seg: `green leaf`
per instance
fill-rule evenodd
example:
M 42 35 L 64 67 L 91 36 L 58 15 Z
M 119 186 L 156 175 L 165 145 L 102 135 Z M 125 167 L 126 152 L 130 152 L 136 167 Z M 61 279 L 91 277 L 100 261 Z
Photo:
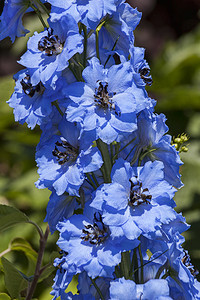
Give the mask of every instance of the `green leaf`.
M 27 275 L 31 275 L 34 273 L 37 259 L 37 253 L 31 246 L 27 241 L 22 238 L 15 238 L 10 244 L 10 249 L 16 251 L 22 251 L 26 256 L 28 260 L 28 268 L 26 271 Z M 24 279 L 26 279 L 29 281 L 30 278 L 28 277 Z
M 10 296 L 5 293 L 0 293 L 0 300 L 11 300 Z
M 10 249 L 12 250 L 19 251 L 23 251 L 27 258 L 32 260 L 36 262 L 37 258 L 37 253 L 31 246 L 27 241 L 22 238 L 15 238 L 10 244 Z
M 12 298 L 16 298 L 19 299 L 20 291 L 21 291 L 26 288 L 28 284 L 27 282 L 22 275 L 21 272 L 16 269 L 13 265 L 13 264 L 3 257 L 1 259 L 4 271 L 4 279 L 6 288 Z
M 55 259 L 60 256 L 59 252 L 57 251 L 53 251 L 50 256 L 49 258 L 49 262 L 52 264 L 53 264 Z
M 1 232 L 10 227 L 19 223 L 25 222 L 29 222 L 29 218 L 23 213 L 17 209 L 13 207 L 5 205 L 0 205 L 0 232 Z
M 47 266 L 45 270 L 44 270 L 39 278 L 38 282 L 40 282 L 47 278 L 55 271 L 55 267 L 52 265 L 48 265 L 50 266 Z

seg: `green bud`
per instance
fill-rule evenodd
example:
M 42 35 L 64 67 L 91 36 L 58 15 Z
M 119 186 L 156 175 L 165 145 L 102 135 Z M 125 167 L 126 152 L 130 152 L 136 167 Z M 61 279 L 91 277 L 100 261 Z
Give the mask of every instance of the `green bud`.
M 174 139 L 174 142 L 179 144 L 180 143 L 182 142 L 181 138 L 178 137 Z
M 182 146 L 180 152 L 188 152 L 188 147 L 184 146 Z
M 189 139 L 189 137 L 185 135 L 181 136 L 182 143 L 183 142 L 187 142 Z

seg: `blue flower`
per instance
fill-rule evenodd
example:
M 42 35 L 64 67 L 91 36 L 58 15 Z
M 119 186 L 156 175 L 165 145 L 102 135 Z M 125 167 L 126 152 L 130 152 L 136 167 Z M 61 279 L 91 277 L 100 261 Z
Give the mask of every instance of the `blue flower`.
M 176 205 L 172 199 L 176 190 L 164 180 L 163 165 L 162 163 L 157 161 L 153 162 L 148 162 L 142 167 L 138 167 L 131 168 L 130 164 L 121 159 L 118 159 L 113 167 L 111 174 L 112 184 L 105 184 L 97 189 L 96 194 L 90 205 L 90 206 L 103 211 L 102 217 L 105 224 L 108 225 L 112 233 L 117 236 L 121 236 L 125 235 L 130 240 L 138 238 L 141 234 L 149 236 L 164 223 L 168 223 L 176 218 L 176 214 L 173 208 Z
M 49 117 L 52 112 L 52 107 L 51 103 L 54 101 L 59 99 L 62 95 L 60 89 L 62 85 L 62 79 L 57 83 L 54 89 L 49 85 L 47 83 L 44 87 L 40 80 L 36 85 L 31 84 L 31 70 L 26 69 L 18 72 L 14 77 L 16 81 L 15 91 L 8 102 L 10 107 L 14 108 L 15 121 L 19 121 L 22 125 L 25 121 L 32 130 L 36 125 L 36 124 L 41 125 L 45 120 L 45 118 Z
M 55 191 L 53 191 L 50 197 L 47 207 L 47 213 L 44 222 L 48 222 L 51 233 L 52 233 L 56 230 L 56 226 L 58 222 L 63 220 L 63 218 L 67 219 L 73 215 L 75 209 L 78 209 L 80 206 L 76 200 L 76 197 L 72 196 L 70 196 L 66 193 L 60 196 L 57 195 Z
M 145 237 L 141 237 L 141 248 L 143 259 L 144 268 L 143 272 L 145 281 L 159 276 L 159 278 L 165 277 L 168 282 L 170 290 L 170 296 L 174 299 L 179 299 L 177 300 L 186 299 L 186 300 L 193 299 L 200 299 L 198 298 L 200 291 L 200 286 L 198 282 L 195 277 L 199 273 L 194 267 L 191 262 L 188 252 L 183 249 L 181 245 L 185 240 L 183 236 L 181 236 L 182 231 L 188 229 L 188 225 L 185 223 L 185 219 L 178 213 L 176 219 L 168 224 L 163 225 L 157 232 L 153 238 L 154 239 L 146 239 Z M 147 256 L 147 252 L 151 253 L 151 257 Z
M 40 81 L 44 84 L 51 79 L 59 77 L 62 71 L 68 67 L 69 63 L 69 59 L 75 54 L 79 52 L 80 53 L 83 51 L 82 38 L 78 31 L 78 27 L 73 17 L 67 14 L 58 21 L 54 19 L 53 23 L 50 19 L 49 22 L 50 28 L 40 33 L 35 33 L 29 40 L 27 46 L 28 50 L 20 59 L 19 63 L 28 68 L 33 69 L 33 77 L 31 83 L 35 85 Z M 37 80 L 33 82 L 33 79 Z
M 81 215 L 74 215 L 70 218 L 58 224 L 57 228 L 60 232 L 60 237 L 57 243 L 62 250 L 68 253 L 66 258 L 69 265 L 74 265 L 82 271 L 86 271 L 89 277 L 94 278 L 98 276 L 108 277 L 112 278 L 115 266 L 119 264 L 121 260 L 121 252 L 123 252 L 134 248 L 138 246 L 139 242 L 138 240 L 130 241 L 124 237 L 119 237 L 113 238 L 110 233 L 109 227 L 104 224 L 101 216 L 101 212 L 89 209 L 87 206 L 84 211 L 89 216 Z
M 82 272 L 79 276 L 78 280 L 78 284 L 77 288 L 81 296 L 82 295 L 90 295 L 90 297 L 94 296 L 94 299 L 98 299 L 100 297 L 96 288 L 89 277 L 86 272 Z M 97 285 L 100 290 L 105 300 L 109 298 L 109 287 L 111 279 L 106 277 L 97 277 L 95 280 L 95 284 Z
M 125 147 L 120 153 L 120 156 L 127 160 L 133 164 L 138 164 L 138 159 L 143 166 L 147 161 L 156 161 L 154 160 L 162 161 L 164 165 L 164 171 L 165 179 L 171 184 L 177 188 L 179 188 L 183 185 L 180 178 L 179 167 L 183 164 L 175 147 L 171 145 L 171 136 L 166 134 L 168 128 L 166 124 L 165 125 L 166 117 L 162 114 L 158 115 L 153 113 L 149 110 L 144 110 L 138 117 L 138 129 L 126 139 L 126 138 L 122 141 L 121 148 Z M 124 146 L 128 145 L 127 147 Z
M 79 140 L 80 131 L 76 124 L 68 122 L 64 119 L 59 123 L 59 128 L 61 135 L 53 135 L 47 140 L 41 140 L 37 147 L 36 160 L 39 168 L 38 172 L 40 177 L 37 183 L 37 188 L 44 188 L 46 187 L 50 189 L 54 188 L 58 196 L 61 195 L 65 192 L 67 192 L 71 195 L 75 195 L 79 196 L 78 191 L 85 178 L 84 173 L 92 172 L 100 168 L 103 162 L 97 147 L 90 146 L 86 149 L 82 147 L 81 140 Z
M 60 295 L 61 297 L 61 299 L 71 299 L 66 297 L 71 296 L 71 292 L 70 295 L 66 294 L 65 291 L 72 280 L 73 276 L 81 272 L 80 271 L 80 270 L 73 265 L 69 265 L 66 261 L 66 259 L 67 253 L 60 251 L 60 252 L 62 256 L 61 258 L 56 258 L 54 262 L 54 266 L 59 268 L 57 269 L 56 275 L 54 279 L 53 289 L 50 294 L 54 296 L 52 300 L 56 300 Z
M 179 300 L 183 299 L 187 300 L 192 299 L 199 299 L 200 291 L 200 285 L 196 278 L 199 272 L 195 268 L 192 264 L 188 251 L 184 250 L 181 246 L 185 239 L 177 234 L 172 237 L 169 243 L 169 250 L 166 254 L 168 265 L 169 271 L 170 269 L 169 275 L 167 278 L 172 291 L 171 293 L 173 298 Z
M 122 300 L 127 299 L 134 300 L 138 299 L 149 300 L 168 300 L 172 299 L 169 294 L 169 288 L 168 283 L 166 280 L 162 279 L 153 279 L 148 281 L 144 284 L 137 284 L 133 281 L 129 280 L 127 280 L 124 278 L 120 278 L 113 281 L 110 284 L 110 300 Z
M 130 59 L 131 65 L 132 65 L 135 72 L 135 73 L 133 76 L 135 82 L 138 87 L 143 87 L 146 85 L 151 85 L 152 83 L 152 78 L 150 75 L 150 68 L 147 62 L 144 58 L 144 54 L 145 50 L 144 48 L 136 47 L 132 44 L 130 48 L 130 53 L 131 57 Z
M 4 4 L 4 8 L 1 16 L 0 17 L 0 40 L 2 40 L 7 37 L 9 36 L 10 37 L 12 42 L 14 42 L 16 37 L 18 37 L 26 35 L 29 31 L 23 27 L 22 22 L 22 18 L 25 13 L 29 11 L 30 11 L 29 6 L 29 0 L 6 0 Z
M 137 8 L 133 9 L 128 3 L 121 3 L 117 6 L 117 10 L 111 15 L 107 15 L 102 21 L 103 25 L 99 33 L 100 47 L 111 51 L 115 43 L 116 43 L 115 49 L 122 51 L 128 60 L 130 45 L 134 42 L 134 38 L 133 31 L 136 28 L 140 21 L 142 13 L 138 12 Z
M 85 68 L 82 74 L 85 82 L 77 82 L 70 85 L 64 90 L 64 94 L 71 100 L 71 103 L 66 105 L 67 109 L 66 112 L 68 121 L 80 123 L 83 131 L 91 142 L 99 138 L 103 141 L 108 144 L 116 140 L 119 141 L 124 134 L 132 132 L 137 129 L 136 120 L 136 115 L 137 111 L 135 96 L 134 97 L 135 89 L 131 89 L 132 81 L 132 74 L 130 64 L 128 63 L 113 66 L 108 69 L 104 69 L 102 65 L 100 65 L 98 59 L 92 58 L 89 63 L 89 67 Z
M 67 13 L 71 14 L 75 19 L 77 23 L 80 22 L 87 26 L 90 29 L 95 29 L 98 24 L 101 20 L 107 14 L 111 14 L 116 11 L 116 4 L 120 1 L 118 0 L 79 0 L 75 1 L 55 0 L 47 0 L 52 6 L 52 13 L 51 13 L 53 18 L 58 18 L 58 17 L 66 14 Z M 120 0 L 121 3 L 124 0 Z

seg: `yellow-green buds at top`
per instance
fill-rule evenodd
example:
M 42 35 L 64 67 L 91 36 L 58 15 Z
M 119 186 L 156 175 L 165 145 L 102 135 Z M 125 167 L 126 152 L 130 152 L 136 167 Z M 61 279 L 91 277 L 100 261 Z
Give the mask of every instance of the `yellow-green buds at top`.
M 171 144 L 175 146 L 176 150 L 180 152 L 178 153 L 183 152 L 187 152 L 188 150 L 188 143 L 186 146 L 185 143 L 189 140 L 189 136 L 187 134 L 183 133 L 182 134 L 177 136 L 178 137 L 173 137 Z

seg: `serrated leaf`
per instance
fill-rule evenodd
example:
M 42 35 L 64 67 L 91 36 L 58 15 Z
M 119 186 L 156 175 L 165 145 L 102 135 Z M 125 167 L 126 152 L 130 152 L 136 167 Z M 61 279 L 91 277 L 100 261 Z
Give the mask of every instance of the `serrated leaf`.
M 5 205 L 0 205 L 0 232 L 16 224 L 29 221 L 29 218 L 23 213 L 17 209 L 13 207 Z
M 5 293 L 0 293 L 0 300 L 11 300 L 10 296 Z
M 19 271 L 15 268 L 13 264 L 3 257 L 2 256 L 1 261 L 3 266 L 4 272 L 4 279 L 6 288 L 12 298 L 16 298 L 19 299 L 19 297 L 20 291 L 27 287 L 28 283 L 27 282 Z

